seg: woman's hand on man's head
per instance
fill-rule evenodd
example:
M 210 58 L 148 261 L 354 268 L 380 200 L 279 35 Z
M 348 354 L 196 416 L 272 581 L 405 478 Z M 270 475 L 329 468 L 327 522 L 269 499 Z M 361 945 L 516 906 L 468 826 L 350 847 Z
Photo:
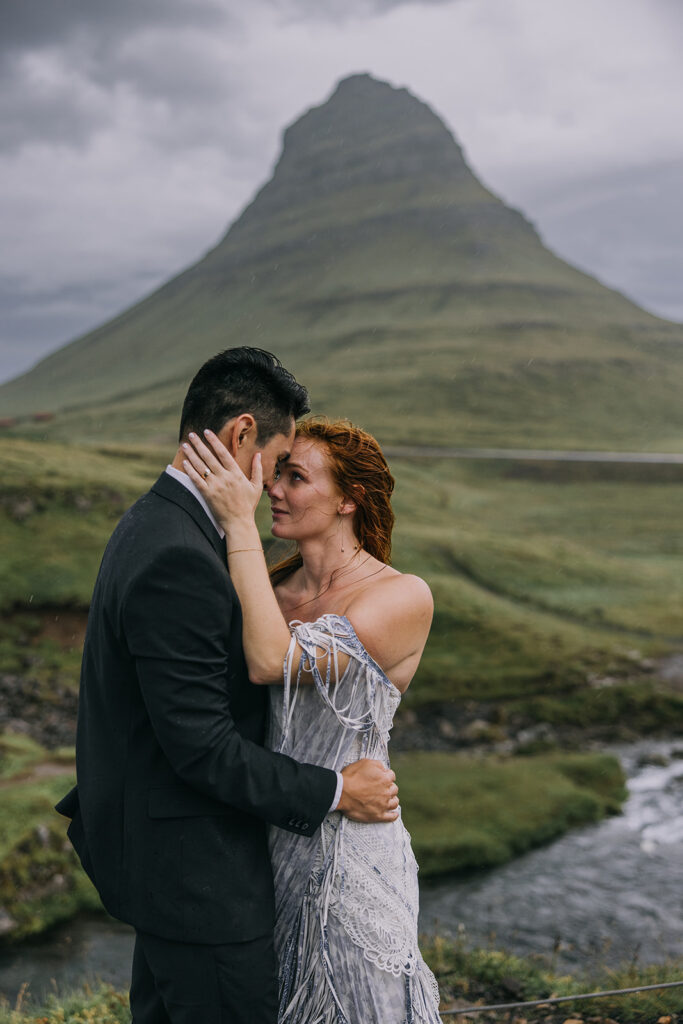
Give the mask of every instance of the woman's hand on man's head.
M 181 444 L 185 458 L 183 464 L 185 471 L 208 503 L 217 519 L 226 531 L 238 521 L 253 522 L 254 513 L 263 492 L 263 478 L 260 452 L 256 453 L 252 461 L 251 477 L 247 477 L 226 447 L 212 431 L 205 430 L 205 441 L 195 433 L 190 433 L 188 442 Z

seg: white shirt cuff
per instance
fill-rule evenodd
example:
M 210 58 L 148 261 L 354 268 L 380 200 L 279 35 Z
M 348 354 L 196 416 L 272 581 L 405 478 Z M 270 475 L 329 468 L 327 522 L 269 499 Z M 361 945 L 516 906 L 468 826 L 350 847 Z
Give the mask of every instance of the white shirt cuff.
M 343 777 L 341 772 L 336 772 L 337 778 L 337 785 L 333 802 L 328 813 L 330 813 L 336 810 L 341 799 L 343 787 Z

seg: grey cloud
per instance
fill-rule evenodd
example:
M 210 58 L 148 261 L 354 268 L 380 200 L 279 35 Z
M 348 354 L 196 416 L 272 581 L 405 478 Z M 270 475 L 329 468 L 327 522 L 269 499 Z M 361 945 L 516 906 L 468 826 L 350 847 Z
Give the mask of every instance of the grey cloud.
M 0 384 L 16 377 L 28 371 L 42 358 L 69 341 L 82 329 L 83 321 L 78 315 L 68 316 L 51 315 L 39 309 L 33 314 L 15 316 L 3 310 L 4 328 L 2 346 L 0 352 Z
M 42 83 L 29 73 L 20 60 L 14 57 L 5 63 L 0 76 L 0 152 L 11 152 L 28 141 L 75 146 L 83 145 L 95 130 L 107 121 L 107 105 L 103 102 L 97 102 L 91 92 L 82 88 L 77 80 L 64 75 Z
M 355 11 L 359 13 L 370 13 L 374 11 L 388 11 L 409 3 L 414 3 L 416 0 L 349 0 L 345 3 L 341 3 L 337 0 L 328 0 L 324 3 L 319 0 L 268 0 L 272 5 L 282 9 L 297 10 L 308 15 L 320 14 L 335 18 L 340 17 L 350 11 Z M 454 0 L 418 0 L 426 6 L 450 3 Z
M 222 124 L 241 120 L 240 104 L 244 102 L 244 80 L 231 66 L 226 53 L 218 54 L 214 41 L 219 38 L 227 53 L 245 30 L 244 15 L 232 0 L 164 0 L 162 14 L 158 0 L 50 0 L 5 0 L 0 28 L 0 151 L 10 152 L 34 142 L 83 147 L 116 116 L 114 90 L 121 87 L 143 103 L 157 105 L 146 120 L 150 137 L 165 148 L 197 144 L 203 139 L 215 139 Z M 348 0 L 343 4 L 329 0 L 251 0 L 278 19 L 337 21 L 400 7 L 406 0 Z M 50 64 L 50 82 L 41 81 L 40 62 Z M 429 7 L 455 0 L 422 0 Z
M 120 84 L 148 99 L 163 97 L 168 103 L 200 99 L 206 104 L 221 91 L 221 80 L 210 82 L 210 73 L 201 60 L 179 61 L 168 46 L 165 53 L 154 41 L 160 36 L 174 36 L 182 46 L 184 28 L 204 33 L 227 27 L 231 21 L 228 5 L 217 0 L 164 0 L 162 17 L 158 0 L 49 0 L 5 0 L 0 28 L 0 149 L 6 152 L 34 142 L 82 146 L 113 117 L 111 89 Z M 131 49 L 130 43 L 143 36 L 142 44 Z
M 224 22 L 228 7 L 219 0 L 164 0 L 162 5 L 155 0 L 50 0 L 4 0 L 0 25 L 0 48 L 4 50 L 24 50 L 58 45 L 73 37 L 88 34 L 107 39 L 110 44 L 114 37 L 126 36 L 140 28 L 190 24 L 196 27 L 213 27 Z
M 115 82 L 124 82 L 132 87 L 135 92 L 173 104 L 193 104 L 197 102 L 215 102 L 225 84 L 222 77 L 218 80 L 213 62 L 194 59 L 179 63 L 179 59 L 183 54 L 182 42 L 167 38 L 161 41 L 157 41 L 132 53 L 129 48 L 111 55 L 107 61 L 98 67 L 93 77 L 104 84 Z M 233 88 L 239 88 L 236 81 Z
M 0 352 L 0 384 L 26 371 L 45 355 L 117 314 L 157 286 L 168 276 L 167 272 L 146 272 L 137 270 L 134 275 L 113 281 L 109 278 L 38 291 L 26 288 L 22 281 L 12 277 L 0 278 L 0 306 L 2 310 L 3 330 Z
M 389 10 L 414 1 L 412 0 L 371 0 L 372 6 L 378 10 Z M 435 6 L 441 4 L 446 4 L 454 0 L 421 0 L 422 3 Z
M 284 19 L 297 21 L 346 23 L 358 16 L 368 16 L 387 13 L 409 4 L 414 4 L 416 0 L 344 0 L 293 0 L 265 0 L 268 6 L 279 13 Z M 418 0 L 419 4 L 428 7 L 444 6 L 459 2 L 461 0 Z
M 677 26 L 679 30 L 683 30 L 683 7 L 679 0 L 655 0 L 652 6 L 654 11 L 666 18 L 670 26 Z
M 680 184 L 683 179 L 683 161 L 670 161 L 613 170 L 604 175 L 555 182 L 551 188 L 539 189 L 521 198 L 521 204 L 541 228 L 542 237 L 557 252 L 649 309 L 669 318 L 683 321 L 683 296 L 679 288 L 683 277 L 683 237 L 679 228 L 683 222 L 683 195 Z
M 516 46 L 499 14 L 507 5 L 438 0 L 412 0 L 412 11 L 400 0 L 221 0 L 0 0 L 0 54 L 6 57 L 0 76 L 0 135 L 18 151 L 26 143 L 41 142 L 4 160 L 4 222 L 16 244 L 6 247 L 4 273 L 20 271 L 23 284 L 0 280 L 3 331 L 0 340 L 0 379 L 20 371 L 48 350 L 116 314 L 199 254 L 199 247 L 212 243 L 265 178 L 283 126 L 333 88 L 333 78 L 366 67 L 409 87 L 444 115 L 470 107 L 475 111 L 461 141 L 475 152 L 476 120 L 501 125 L 504 142 L 483 179 L 534 220 L 547 243 L 563 256 L 650 307 L 682 320 L 683 243 L 678 240 L 682 216 L 679 193 L 680 164 L 613 172 L 618 149 L 602 162 L 604 177 L 584 174 L 592 155 L 576 151 L 576 161 L 563 167 L 567 152 L 554 132 L 550 147 L 543 127 L 524 144 L 526 157 L 505 170 L 506 150 L 521 144 L 505 120 L 523 128 L 536 115 L 537 73 L 547 67 L 546 45 L 532 46 L 529 75 L 502 60 Z M 415 49 L 414 40 L 388 34 L 391 11 L 402 10 L 396 21 L 418 26 L 429 8 L 440 24 L 450 18 L 450 6 L 468 16 L 497 7 L 477 45 L 499 41 L 501 75 L 486 70 L 491 89 L 457 94 L 459 78 L 448 79 L 449 50 Z M 661 60 L 659 39 L 677 42 L 683 21 L 681 0 L 642 0 L 660 31 L 643 51 L 647 70 Z M 654 159 L 676 148 L 644 133 L 635 89 L 625 87 L 623 102 L 634 106 L 633 134 L 625 134 L 622 147 L 632 161 Z M 576 119 L 587 116 L 597 65 L 574 94 Z M 674 88 L 663 94 L 662 115 L 675 139 Z M 42 61 L 50 73 L 46 89 L 35 75 Z M 497 95 L 510 93 L 510 102 L 502 114 Z M 29 280 L 46 287 L 40 294 L 26 291 Z M 366 38 L 374 44 L 377 62 L 367 57 Z M 103 133 L 102 145 L 86 147 L 98 131 Z M 531 184 L 543 174 L 550 185 L 541 189 Z M 312 42 L 326 40 L 321 61 Z M 540 171 L 528 146 L 537 143 Z M 562 90 L 557 91 L 558 109 L 565 110 Z M 536 1 L 511 6 L 532 10 Z M 292 54 L 281 44 L 284 37 L 294 46 Z

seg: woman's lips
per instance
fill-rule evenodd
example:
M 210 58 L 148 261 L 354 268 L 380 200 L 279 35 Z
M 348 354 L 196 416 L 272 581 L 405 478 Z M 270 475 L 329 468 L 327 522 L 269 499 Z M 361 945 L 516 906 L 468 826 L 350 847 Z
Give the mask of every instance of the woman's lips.
M 283 510 L 275 508 L 272 508 L 271 511 L 273 518 L 274 518 L 288 514 Z

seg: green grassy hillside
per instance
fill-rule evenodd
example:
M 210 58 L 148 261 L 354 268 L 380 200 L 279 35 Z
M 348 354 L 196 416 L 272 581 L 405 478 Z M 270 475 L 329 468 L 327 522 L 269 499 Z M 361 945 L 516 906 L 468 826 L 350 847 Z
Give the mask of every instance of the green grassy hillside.
M 524 216 L 506 207 L 475 179 L 447 128 L 408 92 L 356 75 L 288 130 L 275 175 L 208 256 L 129 311 L 51 356 L 26 376 L 0 387 L 0 417 L 11 417 L 0 453 L 0 687 L 11 708 L 0 711 L 0 895 L 24 935 L 92 900 L 49 808 L 68 781 L 69 760 L 50 753 L 73 716 L 80 649 L 92 587 L 104 546 L 120 514 L 152 483 L 172 454 L 179 408 L 187 382 L 202 359 L 231 344 L 255 344 L 273 349 L 310 389 L 316 411 L 349 416 L 387 443 L 677 450 L 683 439 L 683 328 L 656 319 L 550 254 Z M 423 663 L 402 704 L 393 743 L 403 736 L 404 752 L 398 759 L 419 852 L 427 871 L 498 862 L 573 825 L 616 808 L 622 786 L 614 762 L 549 755 L 465 764 L 448 751 L 406 752 L 406 746 L 439 746 L 459 714 L 496 742 L 540 722 L 552 729 L 606 737 L 682 728 L 683 693 L 659 679 L 657 658 L 683 648 L 683 547 L 679 526 L 683 468 L 397 459 L 395 565 L 429 580 L 437 609 Z M 466 786 L 476 822 L 458 838 L 452 835 L 449 810 Z M 523 798 L 530 770 L 543 782 L 543 800 L 530 809 Z M 39 744 L 1 731 L 19 718 Z M 500 797 L 481 822 L 480 810 L 492 788 Z M 268 515 L 261 510 L 262 533 L 268 537 Z
M 406 697 L 407 708 L 441 701 L 563 699 L 586 715 L 617 714 L 614 688 L 596 686 L 592 680 L 607 675 L 623 682 L 638 674 L 640 659 L 683 647 L 683 548 L 677 519 L 683 496 L 683 472 L 677 467 L 612 467 L 610 479 L 592 475 L 605 470 L 570 464 L 525 468 L 523 464 L 395 460 L 396 496 L 395 565 L 426 577 L 434 592 L 436 608 L 434 626 L 420 671 Z M 4 484 L 0 508 L 0 607 L 5 613 L 0 631 L 0 672 L 30 672 L 44 679 L 63 673 L 75 682 L 78 650 L 62 654 L 43 622 L 57 609 L 86 609 L 104 545 L 121 512 L 154 480 L 172 453 L 148 448 L 99 449 L 15 440 L 0 451 L 0 471 Z M 264 502 L 261 524 L 266 539 L 270 523 Z
M 599 754 L 555 754 L 487 760 L 463 756 L 419 752 L 399 755 L 395 760 L 405 821 L 410 829 L 423 876 L 496 865 L 563 833 L 567 828 L 596 821 L 607 813 L 616 813 L 625 795 L 623 774 L 615 757 Z M 48 751 L 27 737 L 0 733 L 0 900 L 5 926 L 3 935 L 13 941 L 35 934 L 83 909 L 99 909 L 100 903 L 71 846 L 64 843 L 65 821 L 54 813 L 53 806 L 75 783 L 73 748 Z
M 617 466 L 606 480 L 592 466 L 397 460 L 395 565 L 425 576 L 435 593 L 436 617 L 422 665 L 404 700 L 395 736 L 409 736 L 417 720 L 420 742 L 430 748 L 443 734 L 443 720 L 475 707 L 486 710 L 485 740 L 503 739 L 508 723 L 545 723 L 575 730 L 573 745 L 589 729 L 610 737 L 679 729 L 683 720 L 683 695 L 658 681 L 653 660 L 645 673 L 642 661 L 682 647 L 683 551 L 676 515 L 683 499 L 683 472 L 677 467 Z M 49 751 L 62 719 L 72 719 L 87 606 L 103 548 L 121 512 L 154 480 L 173 450 L 81 446 L 16 439 L 0 450 L 0 687 L 20 708 L 11 711 L 41 743 L 0 731 L 0 902 L 13 922 L 13 935 L 28 935 L 97 901 L 63 842 L 63 828 L 50 808 L 68 786 L 71 761 L 67 751 Z M 466 758 L 443 751 L 405 751 L 395 758 L 406 814 L 425 873 L 498 863 L 581 822 L 591 821 L 619 807 L 623 781 L 613 758 L 540 752 L 530 743 L 534 757 Z M 529 772 L 534 775 L 534 804 L 527 802 Z M 261 508 L 261 527 L 268 539 L 267 509 Z M 451 809 L 456 803 L 460 809 L 455 833 Z
M 588 676 L 627 661 L 634 647 L 647 652 L 683 644 L 683 550 L 675 513 L 683 497 L 683 472 L 667 467 L 613 467 L 607 480 L 603 468 L 569 464 L 537 465 L 412 460 L 393 463 L 398 475 L 396 566 L 426 576 L 435 592 L 435 624 L 414 700 L 445 697 L 498 698 L 515 693 L 556 693 L 581 683 Z
M 205 357 L 233 344 L 252 344 L 270 348 L 309 386 L 316 410 L 355 418 L 386 441 L 567 447 L 678 448 L 683 440 L 683 328 L 655 318 L 550 253 L 522 214 L 505 206 L 476 180 L 448 129 L 429 108 L 409 94 L 363 75 L 343 81 L 328 103 L 308 112 L 287 130 L 276 172 L 215 248 L 200 261 L 133 308 L 44 360 L 35 370 L 0 388 L 0 415 L 19 419 L 15 431 L 68 439 L 169 440 L 174 434 L 178 408 L 189 378 Z M 48 426 L 31 421 L 35 412 L 57 413 Z

